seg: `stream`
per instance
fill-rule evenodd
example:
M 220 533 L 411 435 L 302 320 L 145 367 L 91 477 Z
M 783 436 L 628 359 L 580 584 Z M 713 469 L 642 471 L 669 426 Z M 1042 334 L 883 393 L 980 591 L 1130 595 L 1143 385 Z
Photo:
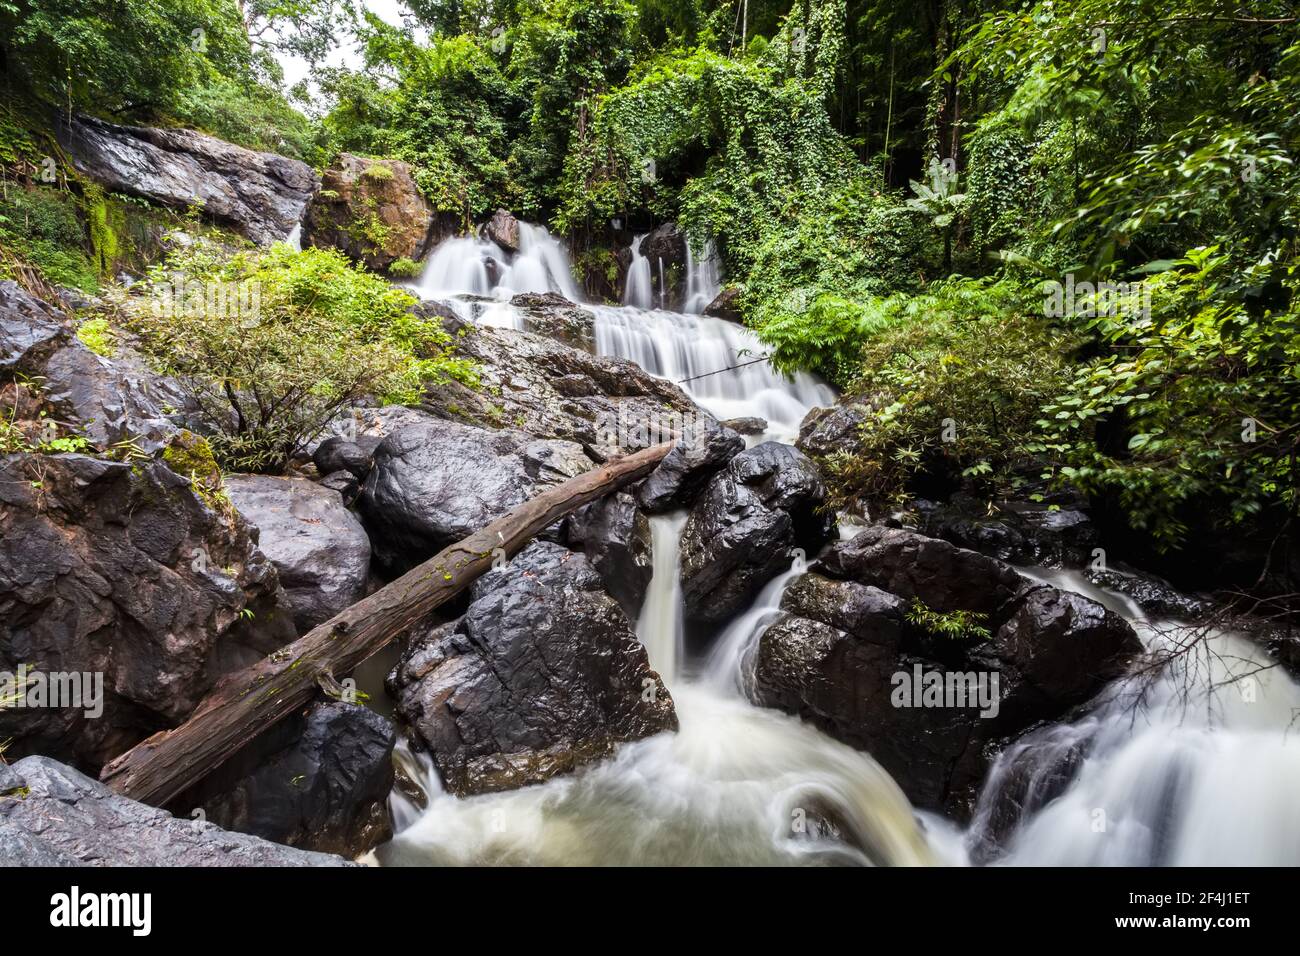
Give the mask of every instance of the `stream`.
M 396 790 L 390 800 L 397 835 L 373 855 L 383 865 L 474 864 L 601 865 L 760 864 L 961 865 L 976 863 L 1040 865 L 1293 864 L 1300 859 L 1300 741 L 1288 731 L 1300 708 L 1300 688 L 1277 667 L 1251 676 L 1248 694 L 1231 677 L 1264 662 L 1253 645 L 1235 634 L 1214 634 L 1201 659 L 1167 666 L 1136 700 L 1134 678 L 1118 680 L 1077 721 L 1041 727 L 1006 749 L 992 766 L 968 829 L 912 807 L 895 782 L 868 754 L 838 742 L 795 718 L 748 702 L 749 656 L 763 630 L 776 618 L 783 588 L 804 570 L 799 556 L 701 654 L 687 654 L 678 571 L 683 512 L 652 517 L 653 577 L 635 630 L 675 700 L 681 730 L 621 746 L 613 758 L 538 786 L 463 799 L 444 793 L 430 760 L 399 745 L 398 756 L 428 796 L 424 809 Z M 654 308 L 653 264 L 641 255 L 637 236 L 624 306 L 583 305 L 595 314 L 597 348 L 680 384 L 695 401 L 721 419 L 758 415 L 769 423 L 759 440 L 793 441 L 806 411 L 836 399 L 830 388 L 806 373 L 787 379 L 769 367 L 758 339 L 738 325 L 698 314 L 719 290 L 718 262 L 710 249 L 688 265 L 685 313 Z M 516 329 L 523 323 L 508 299 L 519 292 L 556 292 L 581 303 L 564 247 L 541 227 L 521 223 L 520 252 L 510 257 L 489 241 L 470 236 L 446 240 L 433 251 L 413 288 L 421 297 L 440 299 L 477 324 Z M 1150 650 L 1170 640 L 1163 622 L 1148 621 L 1127 598 L 1100 590 L 1077 573 L 1022 568 L 1022 573 L 1095 598 L 1129 619 Z

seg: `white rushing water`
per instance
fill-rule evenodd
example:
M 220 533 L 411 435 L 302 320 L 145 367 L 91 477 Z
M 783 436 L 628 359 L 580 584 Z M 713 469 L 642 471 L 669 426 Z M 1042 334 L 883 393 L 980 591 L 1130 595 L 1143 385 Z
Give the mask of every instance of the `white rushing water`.
M 644 310 L 652 309 L 654 295 L 650 262 L 640 251 L 642 242 L 647 237 L 643 234 L 635 237 L 630 247 L 631 261 L 627 274 L 622 304 Z
M 1206 654 L 1161 672 L 1135 707 L 1133 680 L 1117 681 L 1077 722 L 1048 725 L 1009 747 L 994 763 L 969 830 L 916 811 L 872 757 L 835 741 L 790 716 L 749 704 L 753 651 L 763 630 L 777 618 L 784 587 L 805 568 L 801 556 L 717 637 L 703 662 L 687 660 L 678 569 L 684 512 L 652 518 L 653 575 L 636 630 L 676 704 L 681 730 L 622 746 L 613 758 L 542 785 L 464 800 L 444 793 L 428 759 L 401 750 L 401 761 L 423 785 L 429 801 L 422 810 L 397 791 L 392 800 L 397 837 L 375 853 L 384 864 L 915 864 L 989 862 L 1012 864 L 1294 864 L 1300 860 L 1300 734 L 1287 733 L 1300 710 L 1300 688 L 1278 669 L 1260 671 L 1242 685 L 1234 678 L 1264 662 L 1254 646 L 1231 634 L 1217 635 Z M 634 360 L 654 374 L 677 381 L 697 401 L 718 417 L 760 416 L 770 421 L 766 439 L 791 440 L 808 408 L 833 401 L 831 390 L 808 375 L 785 379 L 760 360 L 761 346 L 747 330 L 714 318 L 652 309 L 651 264 L 638 252 L 633 257 L 637 278 L 624 307 L 594 306 L 598 351 Z M 544 230 L 529 225 L 516 257 L 474 237 L 449 240 L 435 250 L 418 285 L 420 294 L 450 300 L 466 317 L 485 324 L 519 327 L 509 297 L 523 291 L 556 291 L 579 302 L 563 247 Z M 1078 574 L 1029 572 L 1102 601 L 1132 620 L 1149 650 L 1168 646 L 1171 637 L 1159 622 L 1147 622 L 1128 600 L 1098 589 Z M 687 308 L 703 308 L 719 286 L 715 257 L 710 251 L 687 271 Z M 833 839 L 817 826 L 818 819 L 831 821 L 843 839 Z M 1024 807 L 1018 819 L 1004 819 L 1009 804 Z M 996 830 L 997 848 L 984 838 Z
M 1092 712 L 1074 723 L 1052 725 L 1026 737 L 1002 753 L 990 773 L 972 829 L 973 838 L 988 824 L 1004 790 L 1033 811 L 1002 837 L 1008 843 L 1002 863 L 1032 865 L 1295 865 L 1300 859 L 1300 726 L 1292 726 L 1300 712 L 1300 687 L 1244 637 L 1216 631 L 1207 641 L 1144 683 L 1137 677 L 1113 684 Z M 1159 654 L 1179 648 L 1180 630 L 1168 622 L 1149 621 L 1130 600 L 1098 588 L 1077 572 L 1034 572 L 1034 576 L 1101 601 L 1130 620 L 1149 651 Z

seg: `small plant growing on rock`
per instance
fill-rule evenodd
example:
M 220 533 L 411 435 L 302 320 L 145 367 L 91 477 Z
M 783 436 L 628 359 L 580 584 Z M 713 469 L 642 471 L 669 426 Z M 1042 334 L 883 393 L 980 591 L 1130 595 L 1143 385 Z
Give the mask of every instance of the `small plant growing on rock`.
M 988 615 L 964 610 L 944 613 L 933 610 L 920 600 L 914 597 L 905 615 L 908 623 L 934 636 L 957 640 L 976 638 L 988 640 L 993 636 L 985 625 Z

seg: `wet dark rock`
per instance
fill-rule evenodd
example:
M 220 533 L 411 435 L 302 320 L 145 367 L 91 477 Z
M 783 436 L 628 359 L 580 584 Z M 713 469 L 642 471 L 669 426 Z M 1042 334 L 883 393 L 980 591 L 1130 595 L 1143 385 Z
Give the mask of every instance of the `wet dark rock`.
M 318 445 L 312 455 L 312 460 L 320 475 L 327 475 L 341 470 L 349 472 L 360 482 L 366 478 L 373 464 L 373 453 L 380 441 L 365 442 L 366 447 L 360 442 L 350 441 L 339 436 L 330 436 Z
M 304 849 L 355 857 L 392 837 L 387 802 L 394 780 L 392 753 L 397 737 L 392 722 L 358 704 L 333 701 L 313 704 L 304 715 L 284 722 L 284 746 L 259 757 L 257 763 L 224 786 L 208 786 L 203 793 L 190 795 L 203 809 L 208 820 L 224 828 Z
M 442 420 L 432 420 L 400 429 L 385 439 L 375 452 L 374 466 L 363 487 L 358 505 L 373 543 L 375 560 L 390 571 L 402 572 L 478 529 L 535 495 L 542 488 L 560 483 L 592 467 L 579 445 L 569 442 L 541 440 L 517 430 L 492 431 Z
M 484 233 L 488 239 L 494 242 L 505 251 L 512 253 L 519 251 L 520 231 L 520 225 L 516 217 L 505 209 L 497 209 L 491 218 L 484 226 Z
M 681 574 L 686 613 L 693 621 L 722 623 L 749 604 L 766 582 L 788 567 L 795 547 L 814 554 L 833 534 L 834 517 L 822 511 L 826 490 L 813 464 L 792 446 L 768 441 L 735 456 L 711 481 L 695 503 L 683 532 Z
M 1002 562 L 900 529 L 869 528 L 851 541 L 834 543 L 814 570 L 789 586 L 781 606 L 787 614 L 761 636 L 755 664 L 755 695 L 760 702 L 804 717 L 839 739 L 870 752 L 896 780 L 915 805 L 963 816 L 969 813 L 977 786 L 1000 747 L 1044 721 L 1057 719 L 1094 698 L 1111 681 L 1121 676 L 1142 647 L 1130 626 L 1114 612 L 1081 595 L 1030 582 Z M 935 632 L 913 612 L 914 599 L 943 614 L 966 610 L 985 616 L 975 622 L 988 633 L 951 636 Z M 924 698 L 925 682 L 934 680 L 949 693 Z
M 93 770 L 150 734 L 183 720 L 223 673 L 271 653 L 294 635 L 274 565 L 255 545 L 247 524 L 236 514 L 216 511 L 195 494 L 190 481 L 158 462 L 127 464 L 74 455 L 18 454 L 0 458 L 0 669 L 14 674 L 20 664 L 36 665 L 44 672 L 103 673 L 103 715 L 88 719 L 84 709 L 0 709 L 0 739 L 13 737 L 10 757 L 41 752 Z
M 1085 576 L 1096 585 L 1129 596 L 1147 615 L 1158 618 L 1170 618 L 1186 621 L 1194 621 L 1210 615 L 1215 609 L 1215 603 L 1206 597 L 1182 594 L 1161 578 L 1130 568 L 1110 568 L 1104 569 L 1090 568 L 1085 570 Z
M 434 218 L 432 207 L 417 185 L 410 164 L 394 159 L 370 159 L 343 152 L 322 177 L 321 188 L 308 205 L 303 222 L 302 243 L 306 246 L 337 249 L 352 260 L 374 270 L 386 270 L 399 258 L 419 261 L 429 247 Z
M 722 289 L 718 294 L 703 310 L 703 314 L 709 316 L 737 323 L 743 322 L 743 317 L 740 307 L 741 290 L 735 286 Z
M 851 451 L 859 445 L 859 433 L 862 426 L 872 415 L 870 408 L 862 403 L 842 402 L 828 408 L 820 407 L 811 409 L 802 421 L 796 447 L 816 459 L 840 452 Z
M 429 751 L 449 792 L 461 795 L 501 791 L 537 783 L 609 755 L 617 743 L 638 739 L 678 727 L 672 700 L 617 603 L 602 590 L 600 577 L 583 555 L 540 541 L 515 557 L 505 569 L 488 574 L 475 583 L 474 599 L 463 619 L 414 634 L 402 659 L 388 678 L 388 689 L 420 745 Z
M 71 323 L 67 316 L 28 293 L 11 280 L 0 281 L 0 370 L 9 373 L 37 374 L 51 355 L 70 341 L 72 337 Z
M 965 610 L 983 614 L 995 614 L 1023 587 L 1024 579 L 1009 565 L 975 552 L 956 547 L 948 542 L 900 529 L 871 526 L 849 540 L 834 542 L 813 569 L 829 576 L 857 581 L 893 593 L 907 600 L 918 599 L 932 610 L 943 613 Z
M 629 620 L 635 621 L 639 615 L 653 571 L 653 560 L 649 520 L 631 495 L 625 492 L 618 492 L 585 505 L 572 515 L 566 523 L 570 545 L 582 549 L 590 562 L 600 575 L 606 591 L 617 600 Z
M 523 322 L 525 331 L 549 337 L 569 346 L 592 354 L 596 354 L 595 317 L 592 312 L 578 306 L 558 293 L 549 292 L 545 293 L 525 293 L 514 296 L 511 300 L 512 305 L 523 310 Z
M 30 756 L 18 762 L 15 768 L 25 781 L 29 792 L 22 796 L 0 796 L 0 863 L 11 866 L 341 866 L 350 864 L 341 857 L 291 848 L 248 835 L 230 832 L 202 820 L 176 818 L 163 811 L 115 794 L 105 786 L 75 770 L 46 757 Z
M 468 325 L 462 317 L 445 303 L 435 300 L 424 300 L 411 307 L 411 312 L 420 318 L 437 324 L 450 335 L 456 335 Z
M 710 419 L 703 419 L 684 429 L 673 448 L 660 464 L 637 488 L 637 501 L 648 514 L 658 514 L 690 505 L 713 475 L 744 449 L 745 443 L 741 435 Z
M 720 424 L 742 435 L 760 435 L 768 429 L 768 423 L 765 419 L 758 417 L 744 417 L 725 420 Z
M 252 475 L 232 475 L 223 482 L 234 507 L 259 531 L 258 542 L 262 551 L 274 563 L 286 593 L 298 632 L 304 633 L 356 603 L 365 596 L 370 564 L 370 542 L 358 519 L 346 508 L 339 494 L 305 479 Z
M 318 185 L 314 173 L 306 163 L 271 153 L 256 152 L 192 130 L 120 126 L 82 115 L 69 118 L 58 112 L 53 123 L 58 141 L 80 173 L 92 179 L 109 191 L 138 196 L 161 205 L 184 210 L 200 199 L 204 216 L 262 245 L 286 238 L 302 218 L 303 210 Z
M 347 471 L 341 470 L 328 474 L 319 480 L 319 485 L 337 493 L 346 507 L 350 507 L 355 501 L 360 492 L 361 485 L 355 476 Z
M 1000 502 L 991 515 L 987 502 L 959 493 L 943 504 L 919 503 L 920 520 L 918 531 L 1017 565 L 1037 564 L 1052 567 L 1082 567 L 1093 559 L 1100 540 L 1096 527 L 1077 501 L 1065 506 L 1030 502 Z

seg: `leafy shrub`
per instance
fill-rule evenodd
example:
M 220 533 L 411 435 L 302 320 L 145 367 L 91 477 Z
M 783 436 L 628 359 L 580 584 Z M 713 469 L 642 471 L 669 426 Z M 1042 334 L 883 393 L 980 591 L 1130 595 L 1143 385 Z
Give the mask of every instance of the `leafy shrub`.
M 932 293 L 893 302 L 894 321 L 863 346 L 861 374 L 849 389 L 849 397 L 870 409 L 855 446 L 826 460 L 837 504 L 888 507 L 905 501 L 921 478 L 938 478 L 953 482 L 962 478 L 989 485 L 1007 479 L 1015 468 L 1029 458 L 1043 404 L 1060 392 L 1074 341 L 1034 316 L 1011 284 L 965 280 L 937 285 Z
M 130 320 L 146 351 L 178 378 L 195 399 L 213 432 L 212 449 L 223 466 L 241 470 L 278 471 L 342 409 L 369 395 L 386 402 L 415 402 L 425 384 L 454 379 L 473 384 L 473 369 L 449 354 L 450 338 L 440 327 L 420 319 L 408 311 L 415 299 L 379 278 L 354 268 L 335 250 L 310 249 L 296 252 L 281 244 L 261 253 L 227 255 L 202 242 L 174 254 L 150 275 L 153 297 L 135 309 Z
M 414 278 L 420 274 L 422 270 L 421 264 L 407 257 L 399 257 L 389 265 L 388 272 L 391 277 L 402 279 Z

